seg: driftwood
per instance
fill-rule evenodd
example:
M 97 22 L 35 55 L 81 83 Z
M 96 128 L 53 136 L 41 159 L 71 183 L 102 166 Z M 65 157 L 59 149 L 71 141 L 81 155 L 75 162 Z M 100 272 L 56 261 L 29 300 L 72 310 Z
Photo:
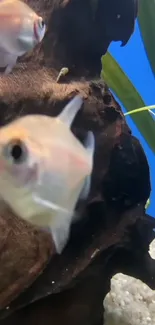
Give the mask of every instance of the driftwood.
M 89 128 L 95 133 L 96 147 L 91 192 L 84 206 L 79 203 L 77 207 L 81 213 L 81 220 L 72 226 L 71 236 L 67 246 L 61 256 L 53 256 L 52 245 L 48 236 L 42 232 L 21 221 L 10 213 L 6 207 L 0 207 L 0 325 L 19 324 L 60 324 L 68 325 L 72 324 L 97 325 L 103 324 L 103 300 L 109 289 L 111 276 L 118 272 L 124 272 L 142 280 L 152 288 L 155 288 L 154 274 L 155 268 L 155 263 L 150 257 L 148 253 L 149 244 L 154 237 L 155 219 L 145 214 L 145 203 L 150 194 L 150 178 L 147 160 L 138 140 L 132 136 L 131 131 L 127 125 L 120 107 L 113 97 L 106 85 L 99 78 L 101 67 L 101 55 L 105 53 L 112 40 L 121 40 L 125 45 L 134 29 L 134 22 L 137 12 L 137 1 L 128 0 L 124 6 L 124 1 L 100 0 L 95 10 L 91 5 L 93 1 L 73 0 L 44 0 L 26 1 L 44 15 L 48 23 L 48 32 L 42 44 L 32 53 L 21 60 L 10 76 L 0 78 L 0 124 L 3 125 L 18 116 L 33 113 L 56 115 L 75 94 L 80 93 L 84 98 L 84 107 L 78 114 L 73 125 L 73 131 L 82 142 L 86 132 Z M 64 66 L 69 67 L 69 73 L 56 84 L 56 79 L 60 70 Z M 3 299 L 3 291 L 8 292 L 7 299 Z M 119 22 L 116 16 L 121 15 Z

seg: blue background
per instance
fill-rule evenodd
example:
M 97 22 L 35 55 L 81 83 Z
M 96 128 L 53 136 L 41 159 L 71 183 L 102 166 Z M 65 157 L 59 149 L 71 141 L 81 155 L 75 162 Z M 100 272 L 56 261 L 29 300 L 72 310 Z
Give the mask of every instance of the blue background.
M 155 80 L 150 67 L 145 51 L 139 30 L 138 24 L 136 21 L 135 32 L 131 37 L 128 43 L 125 47 L 121 47 L 119 42 L 111 44 L 109 51 L 114 57 L 123 69 L 137 89 L 142 97 L 146 105 L 155 105 Z M 127 117 L 127 122 L 131 128 L 133 133 L 140 141 L 143 147 L 147 157 L 149 163 L 151 176 L 151 182 L 152 190 L 150 200 L 151 198 L 151 203 L 147 210 L 148 213 L 155 217 L 155 157 L 151 150 L 138 130 L 135 125 L 131 118 L 132 117 Z

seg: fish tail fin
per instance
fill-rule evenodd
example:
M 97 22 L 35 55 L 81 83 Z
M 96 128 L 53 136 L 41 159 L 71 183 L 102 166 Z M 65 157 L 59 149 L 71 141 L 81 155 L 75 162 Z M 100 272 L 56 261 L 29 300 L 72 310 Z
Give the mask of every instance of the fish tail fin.
M 92 166 L 91 168 L 93 168 L 93 161 L 94 157 L 95 147 L 95 138 L 93 132 L 89 131 L 88 130 L 87 136 L 84 143 L 84 147 L 86 148 L 90 161 L 91 166 Z M 91 185 L 91 174 L 87 176 L 82 190 L 80 195 L 80 199 L 85 200 L 88 196 L 90 191 Z
M 64 108 L 62 112 L 59 114 L 58 119 L 62 121 L 64 123 L 70 128 L 75 117 L 79 110 L 80 110 L 83 103 L 83 100 L 81 96 L 79 95 L 77 95 L 71 100 L 69 102 Z

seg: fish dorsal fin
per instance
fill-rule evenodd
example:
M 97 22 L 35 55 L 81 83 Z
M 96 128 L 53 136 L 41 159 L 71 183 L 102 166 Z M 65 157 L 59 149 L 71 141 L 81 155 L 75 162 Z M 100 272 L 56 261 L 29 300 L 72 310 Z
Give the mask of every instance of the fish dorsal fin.
M 81 96 L 77 95 L 71 100 L 70 101 L 64 108 L 62 112 L 58 115 L 58 119 L 62 121 L 64 123 L 70 128 L 73 121 L 76 115 L 80 109 L 83 103 L 83 100 Z

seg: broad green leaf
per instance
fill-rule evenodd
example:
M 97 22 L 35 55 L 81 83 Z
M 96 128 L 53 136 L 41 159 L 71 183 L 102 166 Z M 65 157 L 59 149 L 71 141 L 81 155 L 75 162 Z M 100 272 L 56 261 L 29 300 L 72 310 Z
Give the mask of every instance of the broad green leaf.
M 102 67 L 101 76 L 107 84 L 119 99 L 122 103 L 128 112 L 129 111 L 146 106 L 143 100 L 138 92 L 121 68 L 114 58 L 108 53 L 102 57 Z M 143 111 L 139 114 L 132 114 L 131 117 L 135 123 L 141 133 L 154 153 L 155 153 L 155 122 L 151 115 L 148 111 Z
M 147 55 L 149 60 L 152 71 L 155 77 L 155 45 L 154 47 L 155 41 L 155 1 L 153 0 L 140 0 L 139 2 L 139 6 L 138 21 L 142 38 L 146 52 Z

